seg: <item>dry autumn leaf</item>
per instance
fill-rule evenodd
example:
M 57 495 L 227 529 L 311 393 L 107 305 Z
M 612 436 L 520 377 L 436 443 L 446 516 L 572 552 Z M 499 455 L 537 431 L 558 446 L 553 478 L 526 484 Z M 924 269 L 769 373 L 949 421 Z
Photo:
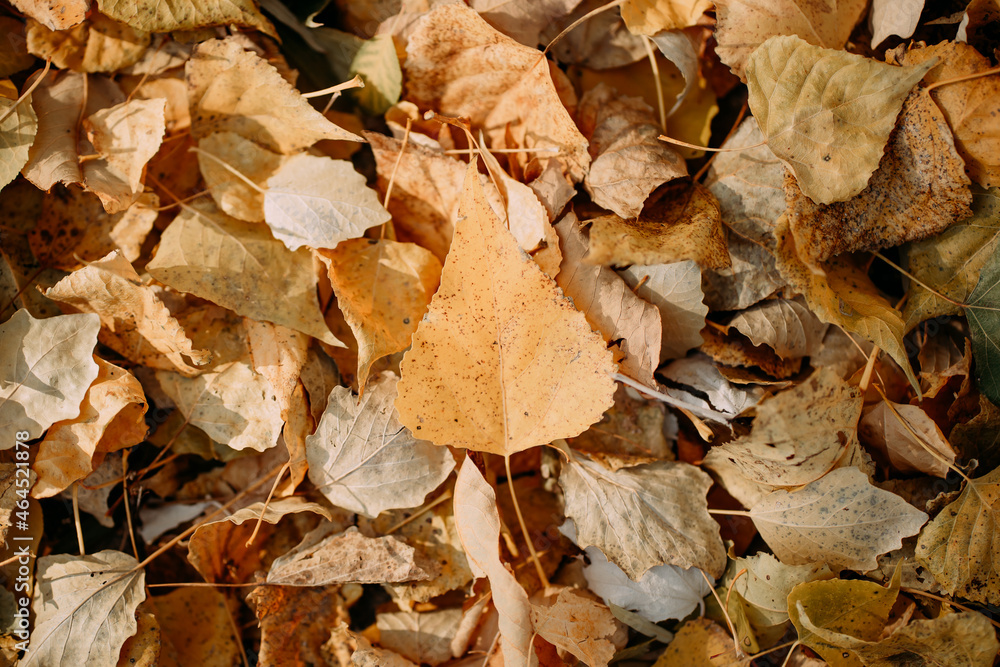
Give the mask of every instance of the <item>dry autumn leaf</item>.
M 256 373 L 246 362 L 232 362 L 215 368 L 211 371 L 192 378 L 166 371 L 158 371 L 156 377 L 162 389 L 176 405 L 189 423 L 202 429 L 215 441 L 238 451 L 247 448 L 262 452 L 276 445 L 283 423 L 279 406 L 270 383 L 263 375 Z
M 616 622 L 609 609 L 573 589 L 561 588 L 555 595 L 554 600 L 545 600 L 546 604 L 533 603 L 531 611 L 532 625 L 539 636 L 590 665 L 597 667 L 606 667 L 615 654 L 615 646 L 609 639 L 617 630 Z
M 141 385 L 130 373 L 101 359 L 95 358 L 101 370 L 81 402 L 79 416 L 58 422 L 51 427 L 38 447 L 33 466 L 38 478 L 31 492 L 35 498 L 49 497 L 66 489 L 73 483 L 88 476 L 95 468 L 94 460 L 100 461 L 104 454 L 136 445 L 143 441 L 147 428 L 144 418 L 147 406 Z
M 550 73 L 549 62 L 534 49 L 523 46 L 496 31 L 474 11 L 461 4 L 448 4 L 434 9 L 422 19 L 409 39 L 404 70 L 407 81 L 407 98 L 422 108 L 434 108 L 445 115 L 468 117 L 474 128 L 482 128 L 494 148 L 510 132 L 519 147 L 534 149 L 552 149 L 560 152 L 559 159 L 576 182 L 582 179 L 590 162 L 586 139 L 577 128 L 566 109 L 552 77 L 562 74 L 557 68 Z
M 66 0 L 57 4 L 50 3 L 45 0 L 12 0 L 11 4 L 26 15 L 43 24 L 51 30 L 64 30 L 78 24 L 84 20 L 91 5 L 91 0 Z
M 69 29 L 54 31 L 39 23 L 30 20 L 27 26 L 27 48 L 30 53 L 44 59 L 51 59 L 56 67 L 86 73 L 111 72 L 135 64 L 143 55 L 151 41 L 151 35 L 145 31 L 136 30 L 126 24 L 118 22 L 96 11 L 81 23 Z
M 790 591 L 787 601 L 790 618 L 799 633 L 799 640 L 817 652 L 833 667 L 851 667 L 862 664 L 852 652 L 845 652 L 843 647 L 829 641 L 827 631 L 869 641 L 878 639 L 883 631 L 899 592 L 898 571 L 896 576 L 887 587 L 868 581 L 827 580 L 802 583 Z
M 316 294 L 316 277 L 311 257 L 305 249 L 293 252 L 273 237 L 265 227 L 247 225 L 224 214 L 209 202 L 200 201 L 183 208 L 164 233 L 155 256 L 146 269 L 158 280 L 180 291 L 192 293 L 248 317 L 272 322 L 303 332 L 331 345 L 342 345 L 330 332 L 323 320 Z
M 340 243 L 332 250 L 319 251 L 318 256 L 328 265 L 330 281 L 338 300 L 338 304 L 358 343 L 358 384 L 363 394 L 369 377 L 372 364 L 380 358 L 406 349 L 440 282 L 442 265 L 431 252 L 416 244 L 374 239 L 352 239 Z
M 750 107 L 771 150 L 793 171 L 804 194 L 819 205 L 850 199 L 863 190 L 877 167 L 905 97 L 930 67 L 930 63 L 912 67 L 894 67 L 856 55 L 813 46 L 795 36 L 769 38 L 749 56 L 746 68 Z
M 201 173 L 209 190 L 220 209 L 232 217 L 253 222 L 262 222 L 265 218 L 263 188 L 268 179 L 275 174 L 288 158 L 268 150 L 234 132 L 217 132 L 203 137 L 198 144 L 198 161 Z M 256 190 L 225 167 L 230 167 L 257 185 Z
M 37 116 L 30 103 L 26 104 L 17 104 L 18 97 L 17 88 L 8 80 L 1 80 L 0 85 L 0 111 L 3 115 L 0 120 L 0 187 L 5 186 L 13 180 L 29 160 L 30 148 L 35 140 L 38 127 Z
M 768 299 L 742 311 L 728 323 L 728 327 L 733 327 L 749 338 L 756 345 L 767 344 L 782 358 L 793 358 L 810 356 L 819 349 L 828 326 L 798 300 L 778 299 Z
M 500 524 L 495 494 L 471 459 L 467 457 L 460 469 L 455 488 L 454 508 L 458 533 L 474 574 L 479 578 L 486 577 L 489 581 L 495 606 L 500 614 L 498 622 L 505 665 L 518 667 L 538 664 L 532 644 L 533 630 L 530 606 L 527 595 L 512 573 L 505 568 L 499 557 Z
M 909 244 L 903 249 L 904 267 L 921 282 L 911 282 L 909 296 L 903 310 L 906 332 L 910 330 L 922 321 L 942 315 L 960 313 L 961 307 L 942 297 L 965 304 L 976 287 L 981 270 L 992 255 L 1000 238 L 1000 198 L 996 189 L 985 191 L 973 189 L 972 216 L 953 225 L 934 238 Z
M 655 305 L 660 311 L 662 328 L 660 362 L 684 356 L 689 350 L 702 344 L 703 340 L 701 332 L 705 325 L 705 317 L 708 312 L 701 286 L 702 272 L 693 260 L 648 266 L 633 266 L 619 273 L 639 297 Z
M 718 23 L 717 38 L 719 43 L 717 52 L 721 60 L 732 68 L 733 72 L 745 80 L 744 71 L 747 59 L 755 49 L 769 38 L 776 35 L 796 35 L 811 44 L 832 49 L 842 48 L 865 11 L 867 4 L 864 0 L 842 0 L 832 3 L 815 3 L 804 0 L 773 0 L 766 2 L 755 0 L 718 0 L 716 7 Z
M 305 246 L 317 249 L 333 249 L 339 242 L 362 236 L 366 229 L 388 222 L 391 216 L 382 206 L 374 192 L 366 187 L 364 177 L 356 172 L 350 161 L 300 154 L 286 160 L 268 180 L 264 200 L 265 221 L 274 235 L 293 251 Z
M 994 113 L 995 105 L 991 102 L 1000 91 L 1000 79 L 996 75 L 964 81 L 958 81 L 932 89 L 929 94 L 942 110 L 955 136 L 955 145 L 965 162 L 966 169 L 972 179 L 985 188 L 1000 184 L 1000 166 L 996 158 L 1000 137 Z M 968 44 L 943 42 L 936 45 L 909 50 L 897 54 L 896 59 L 903 65 L 918 65 L 930 68 L 924 77 L 925 83 L 932 84 L 990 71 L 992 66 L 989 60 Z
M 306 452 L 310 478 L 317 489 L 335 505 L 374 518 L 386 510 L 418 506 L 426 495 L 441 484 L 454 467 L 454 459 L 447 449 L 416 438 L 400 421 L 394 405 L 397 394 L 397 378 L 390 373 L 385 373 L 376 379 L 358 400 L 347 387 L 335 387 L 331 393 L 324 413 L 314 434 L 306 438 Z M 393 494 L 385 494 L 385 487 L 392 485 Z
M 527 257 L 488 206 L 473 163 L 467 172 L 462 203 L 463 218 L 457 224 L 451 250 L 441 276 L 441 285 L 413 336 L 411 349 L 403 359 L 396 403 L 401 422 L 417 436 L 433 442 L 506 455 L 550 442 L 557 438 L 577 435 L 597 420 L 612 403 L 614 365 L 604 343 L 546 275 Z
M 77 311 L 93 313 L 100 317 L 102 326 L 98 339 L 130 360 L 154 368 L 177 371 L 185 375 L 196 375 L 199 371 L 196 365 L 204 365 L 212 358 L 209 350 L 195 350 L 191 340 L 152 287 L 144 284 L 130 263 L 117 251 L 74 272 L 46 291 L 46 297 L 70 306 Z
M 859 433 L 867 446 L 878 451 L 893 467 L 902 472 L 919 472 L 945 478 L 956 457 L 956 453 L 932 418 L 918 406 L 894 403 L 884 399 L 875 405 L 866 407 L 858 425 Z
M 213 26 L 233 24 L 255 28 L 276 37 L 273 26 L 258 10 L 253 0 L 209 0 L 201 2 L 190 0 L 141 0 L 137 2 L 128 2 L 124 0 L 96 0 L 100 12 L 142 30 L 153 32 L 181 31 Z
M 89 556 L 54 555 L 40 558 L 37 564 L 38 571 L 34 599 L 35 622 L 31 636 L 31 649 L 19 665 L 31 667 L 62 664 L 80 664 L 110 666 L 116 665 L 120 648 L 127 638 L 136 632 L 135 608 L 145 599 L 144 571 L 132 557 L 117 551 L 102 551 Z
M 311 106 L 275 68 L 255 53 L 245 50 L 235 39 L 203 41 L 194 51 L 185 68 L 191 102 L 192 134 L 196 140 L 216 132 L 231 131 L 277 152 L 289 154 L 308 147 L 322 139 L 361 141 L 360 137 L 333 124 Z M 268 90 L 267 94 L 259 94 L 258 89 Z
M 709 0 L 624 0 L 621 11 L 622 17 L 630 31 L 636 34 L 651 36 L 661 31 L 678 29 L 696 24 L 703 13 L 711 7 Z
M 876 569 L 876 556 L 900 547 L 902 538 L 916 534 L 927 520 L 927 515 L 908 504 L 899 496 L 879 489 L 871 484 L 864 473 L 852 466 L 834 470 L 818 480 L 794 492 L 774 491 L 753 506 L 749 513 L 760 533 L 781 561 L 787 564 L 825 563 L 834 568 L 867 570 Z
M 436 573 L 415 562 L 416 551 L 397 537 L 389 535 L 377 538 L 365 537 L 353 526 L 344 531 L 313 539 L 311 534 L 293 549 L 273 561 L 267 575 L 267 583 L 286 586 L 324 586 L 336 583 L 397 583 L 432 579 Z
M 913 92 L 906 100 L 882 161 L 863 191 L 852 199 L 824 206 L 816 204 L 802 193 L 793 178 L 786 178 L 785 185 L 788 218 L 801 258 L 814 265 L 838 254 L 860 250 L 872 251 L 936 235 L 970 214 L 969 205 L 972 199 L 962 160 L 954 148 L 949 130 L 942 117 L 928 97 L 921 92 Z
M 668 186 L 659 202 L 654 206 L 646 209 L 636 220 L 624 219 L 616 215 L 605 216 L 589 221 L 591 226 L 591 247 L 588 261 L 599 264 L 624 266 L 630 264 L 649 265 L 664 264 L 693 260 L 704 267 L 717 269 L 729 266 L 731 262 L 726 246 L 719 207 L 712 194 L 698 183 L 679 182 Z
M 97 315 L 87 314 L 64 315 L 41 320 L 35 319 L 25 310 L 19 310 L 6 322 L 0 325 L 0 339 L 5 343 L 0 349 L 0 430 L 4 438 L 0 448 L 9 449 L 15 445 L 15 432 L 29 432 L 30 439 L 39 438 L 54 422 L 77 417 L 85 393 L 99 373 L 99 367 L 92 357 L 101 323 Z
M 918 562 L 932 572 L 935 578 L 948 594 L 958 594 L 968 599 L 985 602 L 996 598 L 1000 591 L 1000 570 L 997 566 L 995 543 L 997 539 L 997 514 L 1000 501 L 1000 471 L 995 470 L 981 477 L 968 480 L 960 496 L 944 508 L 921 532 L 916 551 Z
M 661 329 L 660 314 L 656 307 L 635 295 L 622 278 L 609 268 L 585 263 L 588 243 L 574 214 L 569 212 L 555 227 L 559 235 L 563 259 L 555 281 L 597 331 L 601 333 L 611 346 L 617 346 L 622 358 L 618 361 L 621 372 L 648 386 L 654 386 L 653 372 L 659 362 L 661 343 Z
M 578 123 L 590 142 L 590 153 L 593 160 L 583 183 L 596 204 L 612 211 L 622 218 L 638 217 L 648 196 L 662 184 L 687 175 L 687 168 L 682 158 L 674 149 L 657 139 L 662 130 L 658 126 L 653 110 L 641 99 L 617 96 L 607 84 L 602 83 L 588 91 L 581 100 L 577 113 Z
M 626 468 L 613 472 L 583 456 L 571 452 L 569 463 L 565 464 L 559 481 L 564 493 L 567 517 L 573 519 L 577 530 L 577 544 L 582 548 L 596 546 L 631 578 L 637 580 L 652 567 L 668 564 L 684 568 L 699 567 L 714 577 L 720 577 L 725 567 L 724 547 L 718 536 L 718 526 L 708 513 L 705 497 L 711 482 L 707 475 L 689 464 L 666 461 Z M 623 525 L 634 525 L 635 531 L 622 532 L 617 528 Z
M 745 477 L 754 482 L 777 487 L 803 486 L 819 479 L 838 464 L 847 453 L 858 448 L 857 423 L 861 414 L 862 398 L 859 392 L 840 379 L 834 372 L 825 369 L 817 372 L 804 382 L 762 402 L 756 409 L 757 416 L 750 434 L 713 448 L 705 458 L 707 465 L 722 456 L 738 468 Z

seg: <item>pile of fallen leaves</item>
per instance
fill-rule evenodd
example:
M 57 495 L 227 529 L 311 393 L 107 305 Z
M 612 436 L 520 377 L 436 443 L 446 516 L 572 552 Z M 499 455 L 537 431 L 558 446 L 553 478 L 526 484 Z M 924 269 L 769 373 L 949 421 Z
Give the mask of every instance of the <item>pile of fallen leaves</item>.
M 0 536 L 0 664 L 55 665 L 713 665 L 994 665 L 1000 582 L 1000 76 L 996 69 L 1000 8 L 995 1 L 785 0 L 474 0 L 264 1 L 138 0 L 13 0 L 0 6 L 0 239 Z

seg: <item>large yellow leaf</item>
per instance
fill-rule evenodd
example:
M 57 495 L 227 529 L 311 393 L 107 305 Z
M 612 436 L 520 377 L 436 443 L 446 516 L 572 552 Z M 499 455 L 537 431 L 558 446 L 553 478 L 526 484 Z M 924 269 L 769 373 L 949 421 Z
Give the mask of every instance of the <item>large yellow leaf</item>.
M 364 392 L 372 363 L 380 358 L 406 349 L 439 283 L 442 265 L 431 252 L 415 244 L 362 238 L 341 242 L 335 249 L 319 251 L 319 257 L 328 263 L 330 280 L 338 300 L 338 304 L 358 343 L 358 387 Z
M 252 0 L 98 0 L 97 3 L 101 13 L 139 29 L 154 32 L 180 31 L 212 26 L 233 24 L 255 28 L 277 38 L 274 27 L 259 11 Z
M 552 282 L 522 250 L 489 207 L 473 161 L 467 172 L 461 207 L 464 216 L 458 221 L 439 289 L 412 339 L 412 347 L 402 361 L 397 404 L 401 422 L 418 437 L 449 445 L 505 455 L 578 434 L 597 421 L 611 404 L 615 385 L 610 376 L 615 366 L 602 339 Z
M 184 208 L 163 234 L 156 254 L 146 268 L 158 280 L 180 291 L 192 293 L 250 318 L 273 322 L 308 334 L 332 345 L 342 345 L 324 324 L 316 293 L 316 277 L 311 256 L 306 250 L 290 251 L 279 241 L 272 237 L 266 226 L 243 223 L 222 213 L 211 202 L 199 201 Z
M 793 171 L 804 194 L 817 203 L 823 204 L 850 199 L 864 189 L 879 163 L 903 102 L 912 87 L 924 76 L 931 63 L 913 67 L 895 67 L 846 52 L 816 47 L 795 36 L 769 38 L 750 55 L 746 68 L 750 107 L 772 151 Z
M 1000 468 L 982 477 L 970 480 L 957 500 L 947 506 L 923 530 L 917 543 L 916 554 L 919 563 L 930 570 L 947 594 L 956 595 L 984 603 L 997 600 L 1000 595 L 1000 517 Z

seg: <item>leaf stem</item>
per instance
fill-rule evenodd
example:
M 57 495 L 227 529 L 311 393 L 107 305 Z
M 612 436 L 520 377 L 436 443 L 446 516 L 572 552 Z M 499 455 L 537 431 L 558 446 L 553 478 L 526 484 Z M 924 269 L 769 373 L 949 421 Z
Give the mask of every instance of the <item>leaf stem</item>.
M 660 78 L 659 69 L 656 59 L 656 55 L 652 47 L 652 40 L 644 34 L 641 39 L 650 63 L 653 75 L 657 97 L 660 125 L 663 132 L 667 132 L 667 125 L 665 104 L 662 83 Z
M 648 396 L 675 407 L 679 409 L 683 409 L 710 420 L 725 424 L 728 424 L 730 420 L 724 414 L 692 404 L 684 402 L 669 395 L 650 388 L 626 376 L 619 373 L 613 373 L 612 379 L 627 385 Z
M 545 590 L 551 589 L 551 585 L 543 569 L 536 551 L 531 537 L 524 520 L 514 488 L 514 482 L 510 466 L 510 456 L 508 453 L 504 458 L 507 481 L 508 488 L 511 496 L 518 521 L 538 576 Z
M 551 48 L 567 34 L 577 27 L 591 18 L 599 14 L 624 4 L 625 0 L 612 0 L 612 1 L 589 12 L 569 25 L 560 32 L 556 37 L 551 40 L 542 52 L 543 56 L 547 54 Z
M 938 81 L 928 85 L 923 89 L 928 93 L 935 88 L 946 85 L 975 79 L 995 74 L 1000 73 L 1000 65 L 983 71 L 971 74 Z
M 302 98 L 309 99 L 333 93 L 338 93 L 344 90 L 356 88 L 365 88 L 364 80 L 359 75 L 355 75 L 354 78 L 346 82 L 320 90 L 307 93 L 301 93 Z
M 78 497 L 78 483 L 74 481 L 72 488 L 72 501 L 74 520 L 80 555 L 85 557 L 86 553 L 80 516 Z
M 51 66 L 51 59 L 47 59 L 44 67 L 40 74 L 17 99 L 12 106 L 0 119 L 0 124 L 7 120 L 7 118 L 13 114 L 18 107 L 40 84 L 47 74 Z
M 665 135 L 661 135 L 657 138 L 668 143 L 697 150 L 716 153 L 729 152 L 738 152 L 748 150 L 762 146 L 767 145 L 767 140 L 758 143 L 753 145 L 735 148 L 715 148 L 700 146 L 669 137 Z

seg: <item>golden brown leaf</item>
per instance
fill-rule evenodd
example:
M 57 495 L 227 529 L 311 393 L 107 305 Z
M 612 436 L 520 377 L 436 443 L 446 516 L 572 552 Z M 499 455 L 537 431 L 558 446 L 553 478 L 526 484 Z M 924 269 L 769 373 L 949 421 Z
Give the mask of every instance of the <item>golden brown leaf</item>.
M 931 571 L 946 593 L 982 602 L 994 601 L 1000 593 L 1000 564 L 996 543 L 1000 537 L 998 511 L 1000 507 L 1000 468 L 981 477 L 969 480 L 958 499 L 945 507 L 922 531 L 916 549 L 918 562 Z
M 681 182 L 667 186 L 662 199 L 642 213 L 637 220 L 624 219 L 614 215 L 605 216 L 591 221 L 591 242 L 589 262 L 607 265 L 651 265 L 693 260 L 707 268 L 723 268 L 731 265 L 724 235 L 719 207 L 713 195 L 702 184 Z
M 956 148 L 965 161 L 966 170 L 971 178 L 985 188 L 1000 184 L 1000 162 L 997 158 L 1000 147 L 1000 126 L 995 115 L 995 99 L 1000 93 L 1000 76 L 993 75 L 939 86 L 930 91 L 930 95 L 943 112 L 954 134 Z M 903 65 L 931 66 L 923 80 L 929 84 L 984 72 L 992 67 L 990 60 L 982 55 L 973 47 L 967 44 L 951 42 L 943 42 L 936 45 L 896 53 L 896 60 Z
M 690 349 L 700 346 L 703 342 L 702 331 L 708 311 L 701 287 L 702 273 L 695 261 L 687 261 L 647 266 L 633 266 L 619 273 L 639 297 L 655 305 L 660 312 L 662 328 L 660 362 L 684 356 Z
M 279 241 L 272 237 L 266 226 L 243 223 L 221 212 L 210 202 L 202 200 L 186 206 L 163 233 L 156 255 L 147 265 L 147 270 L 158 280 L 180 291 L 192 293 L 250 318 L 272 322 L 303 332 L 331 345 L 342 345 L 330 332 L 323 321 L 316 294 L 316 277 L 311 256 L 306 250 L 290 251 Z
M 506 455 L 582 432 L 611 405 L 614 383 L 610 377 L 614 367 L 603 341 L 546 275 L 518 247 L 516 241 L 489 208 L 473 162 L 467 173 L 462 203 L 463 218 L 459 220 L 439 289 L 413 337 L 411 349 L 402 361 L 397 404 L 401 421 L 418 437 L 445 444 Z
M 52 30 L 40 23 L 29 19 L 27 27 L 27 48 L 30 53 L 44 59 L 51 59 L 55 66 L 77 72 L 112 72 L 134 64 L 140 59 L 150 44 L 151 37 L 149 32 L 134 29 L 128 25 L 114 20 L 95 11 L 90 17 L 74 27 L 64 30 Z
M 721 60 L 732 68 L 733 72 L 745 80 L 744 67 L 751 52 L 770 37 L 777 35 L 796 35 L 811 44 L 834 49 L 842 48 L 867 7 L 867 0 L 841 0 L 819 3 L 806 0 L 717 0 L 716 6 L 718 25 L 716 35 L 718 42 L 717 52 Z
M 941 114 L 925 93 L 916 91 L 907 98 L 879 166 L 870 179 L 866 188 L 850 200 L 826 205 L 816 204 L 803 194 L 796 182 L 790 176 L 785 179 L 787 214 L 800 256 L 809 264 L 816 264 L 840 253 L 861 250 L 873 251 L 936 235 L 971 214 L 969 180 L 965 174 L 963 161 L 955 150 L 950 131 Z
M 680 155 L 666 143 L 658 140 L 661 130 L 652 109 L 641 99 L 617 96 L 613 89 L 602 83 L 588 91 L 580 101 L 577 117 L 581 130 L 590 141 L 590 154 L 593 160 L 583 183 L 596 204 L 612 211 L 622 218 L 638 217 L 648 196 L 658 187 L 668 181 L 687 176 L 687 167 Z
M 266 187 L 266 182 L 288 158 L 268 150 L 234 132 L 215 132 L 202 138 L 198 144 L 199 150 L 214 156 L 231 167 L 262 188 Z M 253 222 L 262 222 L 264 218 L 264 194 L 250 186 L 216 161 L 199 151 L 198 162 L 207 187 L 221 210 L 232 217 Z
M 387 240 L 353 239 L 341 242 L 335 249 L 319 251 L 319 256 L 328 266 L 330 279 L 340 307 L 358 342 L 358 385 L 363 395 L 373 361 L 406 349 L 440 282 L 441 265 L 434 255 L 418 245 Z
M 626 0 L 621 9 L 622 17 L 630 31 L 636 34 L 651 36 L 661 31 L 678 29 L 695 25 L 703 13 L 711 7 L 712 3 L 708 0 Z
M 621 277 L 607 267 L 583 263 L 589 244 L 581 229 L 574 213 L 570 212 L 555 226 L 560 238 L 563 258 L 556 281 L 565 294 L 586 317 L 591 326 L 601 333 L 610 346 L 617 347 L 622 358 L 618 360 L 620 371 L 647 386 L 655 386 L 653 372 L 659 363 L 661 332 L 660 314 L 656 307 L 636 296 Z
M 74 272 L 46 291 L 46 296 L 56 301 L 70 305 L 77 311 L 94 313 L 101 317 L 102 328 L 98 336 L 99 340 L 133 362 L 154 368 L 177 371 L 186 375 L 195 375 L 200 371 L 192 364 L 203 365 L 213 356 L 209 350 L 195 350 L 190 339 L 152 287 L 144 284 L 129 262 L 117 251 Z
M 745 667 L 747 660 L 733 658 L 733 641 L 721 626 L 706 618 L 697 618 L 688 621 L 681 627 L 670 644 L 654 665 L 654 667 Z
M 39 478 L 32 490 L 32 495 L 37 498 L 50 497 L 62 491 L 75 482 L 88 476 L 95 468 L 95 456 L 135 445 L 143 441 L 147 430 L 144 418 L 147 406 L 141 386 L 132 374 L 99 358 L 94 357 L 100 368 L 98 376 L 85 394 L 77 417 L 53 424 L 38 447 L 33 466 Z
M 185 66 L 191 104 L 193 138 L 199 139 L 215 132 L 230 131 L 280 153 L 291 154 L 308 147 L 322 139 L 361 141 L 360 137 L 338 127 L 313 108 L 281 75 L 275 67 L 253 52 L 244 50 L 236 40 L 226 39 L 201 42 Z
M 101 13 L 140 29 L 155 32 L 183 31 L 212 26 L 232 24 L 254 28 L 277 38 L 274 26 L 259 12 L 253 0 L 96 0 Z
M 750 107 L 771 150 L 793 171 L 804 194 L 817 203 L 824 204 L 850 199 L 864 189 L 882 157 L 885 146 L 905 98 L 930 67 L 931 63 L 910 67 L 895 67 L 846 52 L 820 48 L 794 36 L 770 37 L 750 55 L 746 68 Z
M 780 358 L 789 359 L 810 356 L 819 350 L 828 327 L 798 299 L 768 299 L 740 312 L 728 323 L 728 327 L 736 329 L 751 340 L 755 346 L 768 345 Z
M 586 140 L 574 124 L 561 99 L 561 92 L 553 82 L 553 76 L 562 76 L 557 68 L 551 75 L 548 61 L 534 48 L 526 47 L 496 31 L 473 10 L 459 3 L 435 8 L 422 20 L 409 40 L 404 70 L 407 81 L 407 98 L 422 108 L 430 108 L 449 116 L 469 117 L 474 128 L 482 128 L 493 146 L 497 146 L 509 131 L 519 147 L 557 149 L 568 173 L 577 181 L 582 180 L 590 161 Z

